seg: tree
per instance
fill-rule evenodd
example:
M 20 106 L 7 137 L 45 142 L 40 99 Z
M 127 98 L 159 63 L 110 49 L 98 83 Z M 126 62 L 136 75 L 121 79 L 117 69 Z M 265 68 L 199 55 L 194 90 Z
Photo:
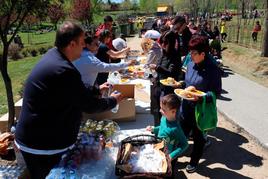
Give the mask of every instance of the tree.
M 267 57 L 268 57 L 268 28 L 267 30 L 268 24 L 268 0 L 266 0 L 266 16 L 265 20 L 264 33 L 264 38 L 263 45 L 262 56 Z
M 149 13 L 156 12 L 157 4 L 157 0 L 140 0 L 140 10 L 145 11 L 143 12 Z
M 26 24 L 28 31 L 28 44 L 31 44 L 30 35 L 30 29 L 32 25 L 36 24 L 39 20 L 37 17 L 38 16 L 31 15 L 27 15 L 24 21 L 24 24 Z
M 74 0 L 73 9 L 72 14 L 71 12 L 71 17 L 72 17 L 77 20 L 84 22 L 86 22 L 87 25 L 89 25 L 92 20 L 92 16 L 91 12 L 90 14 L 91 6 L 90 0 Z
M 54 28 L 55 30 L 57 29 L 57 25 L 58 21 L 64 18 L 65 16 L 64 8 L 63 7 L 63 3 L 59 2 L 54 2 L 56 3 L 51 4 L 48 9 L 48 16 L 51 22 L 52 23 L 54 24 Z
M 138 1 L 136 0 L 132 0 L 132 5 L 131 9 L 135 11 L 137 11 L 139 9 L 138 5 Z
M 102 3 L 102 0 L 92 0 L 91 3 L 91 9 L 90 13 L 93 20 L 93 16 L 94 18 L 96 14 L 99 15 L 102 13 L 102 5 L 101 7 Z M 112 7 L 113 3 L 109 2 L 112 4 L 108 4 Z
M 7 68 L 8 50 L 10 44 L 13 40 L 15 36 L 18 32 L 26 17 L 30 14 L 37 14 L 46 10 L 46 6 L 49 4 L 49 0 L 0 0 L 0 38 L 3 44 L 3 51 L 2 58 L 0 58 L 0 69 L 2 77 L 4 81 L 6 92 L 8 104 L 8 131 L 10 131 L 11 127 L 14 123 L 15 113 L 13 96 L 11 79 L 10 79 Z M 8 36 L 10 31 L 11 34 L 10 37 Z
M 124 0 L 122 4 L 121 3 L 121 8 L 124 10 L 129 10 L 132 6 L 132 2 L 131 4 L 130 0 Z

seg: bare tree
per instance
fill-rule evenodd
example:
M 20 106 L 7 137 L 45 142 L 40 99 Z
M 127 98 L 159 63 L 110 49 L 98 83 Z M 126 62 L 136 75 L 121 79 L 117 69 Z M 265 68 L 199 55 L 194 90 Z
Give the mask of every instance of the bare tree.
M 263 48 L 262 52 L 262 56 L 267 57 L 268 57 L 268 28 L 267 30 L 268 22 L 268 0 L 266 0 L 266 16 L 265 20 L 264 35 Z

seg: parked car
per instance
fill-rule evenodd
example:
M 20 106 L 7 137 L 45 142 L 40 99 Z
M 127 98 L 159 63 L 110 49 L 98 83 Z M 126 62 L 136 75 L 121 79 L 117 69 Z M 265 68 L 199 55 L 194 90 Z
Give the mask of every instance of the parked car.
M 153 29 L 152 28 L 152 26 L 155 21 L 155 17 L 146 17 L 145 21 L 144 22 L 143 28 L 147 30 Z

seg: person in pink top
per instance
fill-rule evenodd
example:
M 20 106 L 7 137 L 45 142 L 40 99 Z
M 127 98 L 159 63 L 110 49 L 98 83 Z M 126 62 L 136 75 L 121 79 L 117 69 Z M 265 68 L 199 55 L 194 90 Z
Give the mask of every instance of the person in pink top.
M 258 42 L 257 41 L 258 32 L 261 31 L 261 26 L 259 21 L 256 21 L 256 23 L 253 30 L 252 34 L 252 38 L 254 42 Z

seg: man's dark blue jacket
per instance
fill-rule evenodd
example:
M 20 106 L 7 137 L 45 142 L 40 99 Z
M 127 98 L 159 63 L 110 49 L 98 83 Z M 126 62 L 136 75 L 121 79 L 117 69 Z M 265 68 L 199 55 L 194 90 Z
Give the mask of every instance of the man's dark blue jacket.
M 18 123 L 16 127 L 16 133 L 15 135 L 17 143 L 33 149 L 46 150 L 62 149 L 70 146 L 75 143 L 79 129 L 82 111 L 90 113 L 99 112 L 113 108 L 116 104 L 116 99 L 111 97 L 111 98 L 100 99 L 96 98 L 92 89 L 86 88 L 82 82 L 80 74 L 69 60 L 64 55 L 59 52 L 57 48 L 53 48 L 46 53 L 40 61 L 34 68 L 28 78 L 25 85 L 22 109 Z

